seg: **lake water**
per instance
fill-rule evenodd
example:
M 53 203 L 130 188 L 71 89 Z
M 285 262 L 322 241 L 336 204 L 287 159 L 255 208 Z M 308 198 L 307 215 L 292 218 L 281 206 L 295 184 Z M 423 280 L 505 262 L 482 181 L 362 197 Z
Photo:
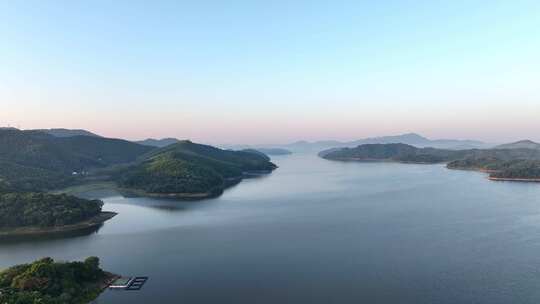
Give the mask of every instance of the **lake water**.
M 75 261 L 92 255 L 99 256 L 105 269 L 119 274 L 149 276 L 147 284 L 138 292 L 106 291 L 95 303 L 439 303 L 538 303 L 540 299 L 540 184 L 489 182 L 482 173 L 447 170 L 441 165 L 416 165 L 385 163 L 346 163 L 323 160 L 314 155 L 297 154 L 273 158 L 280 168 L 269 176 L 247 180 L 228 190 L 220 198 L 195 202 L 183 202 L 143 198 L 125 198 L 113 193 L 89 193 L 103 197 L 106 209 L 120 214 L 91 235 L 45 241 L 0 244 L 0 268 L 46 256 Z

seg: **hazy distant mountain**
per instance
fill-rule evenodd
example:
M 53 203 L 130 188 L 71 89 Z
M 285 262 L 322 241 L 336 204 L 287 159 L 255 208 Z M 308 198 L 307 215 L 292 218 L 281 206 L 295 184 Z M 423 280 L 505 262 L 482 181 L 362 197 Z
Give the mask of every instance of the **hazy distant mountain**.
M 465 149 L 484 148 L 492 147 L 492 145 L 480 141 L 472 140 L 439 139 L 432 140 L 415 133 L 406 133 L 408 134 L 367 138 L 348 142 L 341 142 L 332 140 L 311 142 L 304 141 L 300 141 L 285 145 L 281 145 L 281 147 L 295 151 L 319 151 L 333 148 L 350 147 L 354 147 L 365 144 L 378 144 L 401 143 L 411 145 L 417 147 L 432 147 L 442 149 L 461 150 Z
M 159 148 L 163 147 L 180 142 L 181 141 L 175 138 L 171 138 L 155 139 L 149 138 L 144 140 L 138 141 L 136 141 L 136 143 L 148 146 L 159 147 Z
M 86 130 L 80 129 L 72 129 L 58 128 L 54 128 L 52 129 L 42 129 L 30 130 L 33 131 L 37 131 L 46 133 L 56 137 L 65 137 L 84 136 L 101 137 L 101 136 Z
M 426 138 L 415 133 L 409 133 L 405 134 L 392 136 L 388 136 L 368 138 L 355 141 L 348 143 L 353 145 L 360 144 L 374 144 L 395 143 L 402 143 L 412 145 L 419 145 L 417 146 L 429 145 L 432 141 Z
M 281 155 L 288 155 L 293 153 L 289 150 L 284 148 L 276 147 L 272 145 L 253 146 L 247 145 L 223 145 L 221 146 L 223 149 L 230 150 L 238 151 L 247 150 L 251 150 L 260 152 L 266 155 L 272 156 Z
M 278 155 L 287 155 L 292 154 L 292 152 L 286 149 L 280 148 L 255 148 L 255 150 L 263 153 L 267 155 L 273 156 Z
M 501 149 L 540 149 L 540 144 L 530 140 L 523 140 L 516 142 L 512 143 L 499 145 L 494 148 Z

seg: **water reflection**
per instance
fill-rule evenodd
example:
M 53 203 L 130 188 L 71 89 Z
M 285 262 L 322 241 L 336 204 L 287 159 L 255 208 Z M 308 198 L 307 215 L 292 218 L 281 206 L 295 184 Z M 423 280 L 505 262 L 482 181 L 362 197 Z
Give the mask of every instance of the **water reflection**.
M 0 236 L 0 245 L 8 244 L 23 243 L 31 243 L 48 242 L 52 240 L 57 240 L 61 239 L 70 238 L 82 237 L 98 233 L 100 229 L 104 227 L 104 223 L 99 223 L 101 224 L 73 231 L 57 232 L 42 235 L 10 236 Z

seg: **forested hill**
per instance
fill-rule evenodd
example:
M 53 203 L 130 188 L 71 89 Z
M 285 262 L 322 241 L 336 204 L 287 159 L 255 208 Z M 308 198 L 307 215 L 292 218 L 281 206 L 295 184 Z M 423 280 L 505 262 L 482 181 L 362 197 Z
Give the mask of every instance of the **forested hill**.
M 42 190 L 61 186 L 70 178 L 73 172 L 81 173 L 93 168 L 101 168 L 116 164 L 133 162 L 142 155 L 152 150 L 154 148 L 122 140 L 87 136 L 57 137 L 38 131 L 24 131 L 13 129 L 1 129 L 0 134 L 0 182 L 28 191 Z
M 0 194 L 0 229 L 5 228 L 34 227 L 59 227 L 78 223 L 99 215 L 101 213 L 103 202 L 96 200 L 88 200 L 66 195 L 56 195 L 41 193 L 12 193 Z
M 247 172 L 269 172 L 277 167 L 268 158 L 260 153 L 224 150 L 206 145 L 197 144 L 190 141 L 183 141 L 161 148 L 146 146 L 124 140 L 89 136 L 56 137 L 39 131 L 24 131 L 13 129 L 2 129 L 0 133 L 0 190 L 6 192 L 26 192 L 45 191 L 64 187 L 77 182 L 83 182 L 92 178 L 111 179 L 125 188 L 135 189 L 150 193 L 206 193 L 220 191 L 234 180 L 239 180 Z M 95 169 L 104 169 L 95 177 Z
M 179 196 L 190 195 L 211 196 L 219 193 L 228 185 L 231 180 L 240 180 L 245 173 L 268 173 L 277 167 L 263 155 L 247 151 L 236 151 L 224 150 L 207 145 L 197 144 L 190 141 L 182 141 L 151 152 L 145 156 L 144 160 L 118 173 L 117 180 L 122 187 L 141 191 L 147 194 Z
M 540 178 L 540 150 L 534 149 L 482 149 L 460 150 L 448 150 L 429 148 L 418 148 L 404 144 L 367 144 L 353 148 L 331 149 L 333 150 L 322 151 L 319 155 L 325 159 L 347 161 L 390 161 L 420 163 L 447 163 L 447 168 L 456 169 L 480 170 L 490 172 L 492 178 L 506 179 L 536 179 Z
M 57 137 L 38 131 L 0 130 L 0 159 L 13 162 L 22 165 L 67 172 L 77 171 L 82 169 L 94 167 L 102 167 L 118 163 L 122 163 L 134 161 L 139 156 L 153 149 L 153 148 L 137 144 L 124 140 L 87 136 Z
M 430 148 L 418 148 L 411 145 L 396 143 L 389 144 L 370 144 L 360 145 L 355 148 L 350 148 L 332 149 L 327 151 L 323 151 L 319 153 L 320 156 L 327 159 L 340 160 L 387 160 L 407 162 L 430 163 L 434 163 L 447 161 L 457 154 L 463 154 L 463 152 L 458 150 L 449 150 Z

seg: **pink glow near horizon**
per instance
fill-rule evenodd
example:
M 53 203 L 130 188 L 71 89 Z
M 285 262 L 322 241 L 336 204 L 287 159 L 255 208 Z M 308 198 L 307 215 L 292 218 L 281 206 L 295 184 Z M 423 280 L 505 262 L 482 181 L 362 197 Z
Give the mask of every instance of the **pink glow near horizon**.
M 20 125 L 24 129 L 47 128 L 58 128 L 85 129 L 103 136 L 133 140 L 138 140 L 148 138 L 156 138 L 173 137 L 181 139 L 190 139 L 197 142 L 216 144 L 282 144 L 300 140 L 314 141 L 321 140 L 330 140 L 349 141 L 369 137 L 395 135 L 413 132 L 432 139 L 446 138 L 453 139 L 473 139 L 496 143 L 509 142 L 524 139 L 540 140 L 536 130 L 540 129 L 540 125 L 523 121 L 464 121 L 456 127 L 450 122 L 440 121 L 427 126 L 412 121 L 394 122 L 382 122 L 377 126 L 368 121 L 334 123 L 313 121 L 282 122 L 276 123 L 267 120 L 255 121 L 217 122 L 213 124 L 185 124 L 165 121 L 161 123 L 153 121 L 143 121 L 135 119 L 127 122 L 103 119 L 97 123 L 91 120 L 74 122 L 70 121 L 51 124 L 40 122 Z M 409 127 L 402 128 L 402 124 Z

